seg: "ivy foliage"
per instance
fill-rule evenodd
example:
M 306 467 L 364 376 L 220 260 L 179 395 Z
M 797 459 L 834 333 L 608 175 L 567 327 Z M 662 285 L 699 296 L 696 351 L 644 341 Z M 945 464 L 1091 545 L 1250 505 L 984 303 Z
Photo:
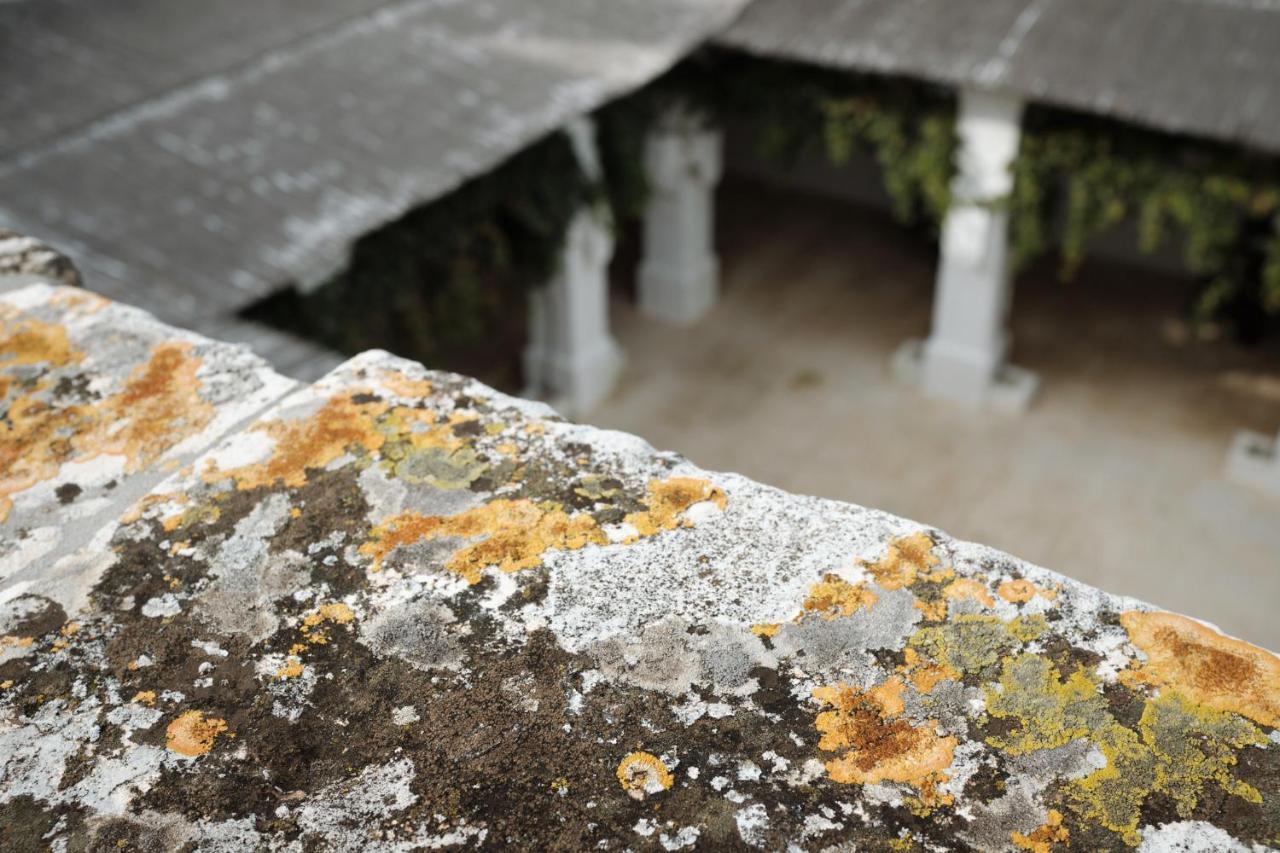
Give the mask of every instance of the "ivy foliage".
M 841 167 L 859 150 L 869 153 L 878 164 L 896 216 L 904 222 L 940 224 L 948 205 L 954 158 L 954 98 L 947 90 L 907 80 L 829 70 L 806 64 L 761 59 L 733 51 L 709 50 L 696 54 L 644 89 L 603 109 L 599 115 L 599 129 L 609 195 L 617 219 L 636 216 L 642 211 L 647 190 L 641 161 L 645 131 L 668 109 L 675 107 L 703 115 L 710 122 L 748 128 L 760 155 L 786 167 L 815 154 Z
M 1186 268 L 1202 282 L 1192 313 L 1195 320 L 1226 319 L 1247 339 L 1280 322 L 1280 160 L 1236 147 L 1156 132 L 1120 122 L 1041 107 L 1028 109 L 1020 152 L 1013 166 L 1016 186 L 1009 200 L 1014 261 L 1019 267 L 1057 246 L 1062 279 L 1075 276 L 1094 238 L 1124 223 L 1135 223 L 1138 250 L 1152 253 L 1167 244 L 1179 245 Z M 857 151 L 869 153 L 878 164 L 897 219 L 937 229 L 949 205 L 956 149 L 954 94 L 921 81 L 828 69 L 810 64 L 764 59 L 737 51 L 715 50 L 696 54 L 662 79 L 602 112 L 601 134 L 615 216 L 634 216 L 642 209 L 645 190 L 641 153 L 645 128 L 666 108 L 676 103 L 704 113 L 709 120 L 749 130 L 759 153 L 784 166 L 816 155 L 839 167 Z
M 313 291 L 287 290 L 250 309 L 249 317 L 292 331 L 347 354 L 380 347 L 423 363 L 460 369 L 510 388 L 519 376 L 516 361 L 525 334 L 524 307 L 527 290 L 548 280 L 555 273 L 568 225 L 580 205 L 597 200 L 599 189 L 582 171 L 566 136 L 556 133 L 517 154 L 492 172 L 467 182 L 443 198 L 420 207 L 357 241 L 347 267 Z
M 1258 333 L 1268 317 L 1280 316 L 1280 165 L 1276 159 L 1235 147 L 1164 134 L 1114 121 L 1041 108 L 1028 110 L 1019 155 L 1014 164 L 1015 186 L 1010 202 L 1012 247 L 1016 263 L 1023 264 L 1048 250 L 1056 235 L 1064 280 L 1075 276 L 1093 238 L 1129 220 L 1136 224 L 1137 248 L 1150 254 L 1168 243 L 1180 247 L 1185 267 L 1204 282 L 1194 307 L 1195 320 L 1228 319 L 1246 338 Z

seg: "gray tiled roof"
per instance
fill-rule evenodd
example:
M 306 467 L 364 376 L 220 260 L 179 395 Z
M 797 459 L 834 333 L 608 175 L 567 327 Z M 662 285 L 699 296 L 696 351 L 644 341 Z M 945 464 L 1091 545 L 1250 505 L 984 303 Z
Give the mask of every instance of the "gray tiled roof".
M 836 67 L 920 77 L 947 84 L 976 84 L 1020 93 L 1036 101 L 1110 115 L 1159 128 L 1280 150 L 1280 3 L 1275 0 L 756 0 L 738 21 L 718 38 L 719 43 L 764 55 L 806 61 Z
M 106 4 L 89 0 L 0 3 L 0 225 L 44 238 L 75 256 L 95 290 L 147 306 L 167 320 L 192 324 L 243 306 L 292 279 L 315 280 L 342 263 L 352 239 L 482 172 L 564 122 L 657 75 L 698 42 L 727 25 L 746 0 L 327 0 L 263 0 L 215 3 L 186 0 L 143 0 Z

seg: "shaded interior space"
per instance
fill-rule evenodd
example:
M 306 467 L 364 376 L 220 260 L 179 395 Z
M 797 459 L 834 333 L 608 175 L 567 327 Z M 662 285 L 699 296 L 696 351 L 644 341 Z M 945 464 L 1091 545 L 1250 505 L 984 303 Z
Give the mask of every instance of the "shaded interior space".
M 1249 348 L 1191 336 L 1183 319 L 1195 283 L 1184 277 L 1104 261 L 1088 261 L 1075 282 L 1061 282 L 1052 259 L 1020 274 L 1014 296 L 1012 362 L 1040 374 L 1040 396 L 1025 414 L 975 413 L 928 399 L 893 377 L 890 358 L 901 342 L 927 336 L 936 258 L 925 237 L 896 225 L 881 211 L 732 177 L 718 191 L 717 244 L 722 266 L 721 300 L 706 319 L 685 330 L 639 317 L 627 292 L 634 276 L 633 253 L 623 251 L 614 267 L 613 328 L 629 359 L 619 388 L 588 418 L 597 425 L 634 432 L 709 469 L 735 471 L 787 490 L 849 501 L 912 518 L 1003 550 L 1096 586 L 1210 620 L 1227 632 L 1270 648 L 1280 648 L 1280 628 L 1271 611 L 1280 598 L 1276 551 L 1280 535 L 1280 501 L 1229 483 L 1222 475 L 1226 450 L 1238 428 L 1274 433 L 1280 417 L 1280 345 Z

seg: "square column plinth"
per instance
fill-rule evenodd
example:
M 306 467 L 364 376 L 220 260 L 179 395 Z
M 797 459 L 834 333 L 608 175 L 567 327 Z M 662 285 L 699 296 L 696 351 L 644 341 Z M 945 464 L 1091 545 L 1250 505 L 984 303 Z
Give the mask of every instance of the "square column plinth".
M 980 91 L 964 91 L 961 96 L 956 128 L 960 144 L 958 171 L 952 186 L 952 203 L 942 228 L 938 274 L 929 339 L 905 343 L 895 358 L 895 368 L 920 387 L 925 394 L 976 408 L 1024 409 L 1030 403 L 1038 382 L 1032 373 L 1006 364 L 1009 345 L 1007 325 L 1012 293 L 1011 273 L 1008 252 L 1008 213 L 1004 202 L 1012 191 L 1013 179 L 1010 169 L 1019 145 L 1022 102 L 1016 98 Z

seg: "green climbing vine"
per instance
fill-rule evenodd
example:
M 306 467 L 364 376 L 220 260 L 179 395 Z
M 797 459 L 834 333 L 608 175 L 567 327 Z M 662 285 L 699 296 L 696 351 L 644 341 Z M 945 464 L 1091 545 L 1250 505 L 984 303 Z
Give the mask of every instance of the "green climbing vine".
M 1014 165 L 1015 187 L 1010 203 L 1013 255 L 1022 264 L 1048 250 L 1057 237 L 1063 278 L 1075 276 L 1093 238 L 1127 221 L 1135 223 L 1138 249 L 1150 253 L 1169 243 L 1180 246 L 1185 267 L 1204 282 L 1193 309 L 1196 320 L 1225 319 L 1234 323 L 1238 333 L 1252 337 L 1268 319 L 1280 315 L 1280 164 L 1275 159 L 1230 146 L 1163 134 L 1112 121 L 1035 108 L 1028 113 L 1019 155 Z
M 943 89 L 904 80 L 828 70 L 804 64 L 764 60 L 729 51 L 707 51 L 690 58 L 651 85 L 601 111 L 599 127 L 609 195 L 618 219 L 639 214 L 646 191 L 641 159 L 644 131 L 666 108 L 678 104 L 717 123 L 747 127 L 761 156 L 787 166 L 807 156 L 819 155 L 838 166 L 845 165 L 857 150 L 868 152 L 877 162 L 896 217 L 905 222 L 939 223 L 947 207 L 954 160 L 954 98 Z
M 497 169 L 363 237 L 354 245 L 348 266 L 312 292 L 284 291 L 249 310 L 249 317 L 292 331 L 347 354 L 380 347 L 427 364 L 463 370 L 504 387 L 516 387 L 518 375 L 516 358 L 525 333 L 524 304 L 528 288 L 543 283 L 554 273 L 569 222 L 581 205 L 598 197 L 599 188 L 584 175 L 565 136 L 556 133 L 509 159 Z
M 1016 186 L 1010 199 L 1014 261 L 1021 266 L 1057 247 L 1062 278 L 1075 276 L 1094 238 L 1126 221 L 1135 224 L 1139 250 L 1152 253 L 1167 243 L 1179 245 L 1186 268 L 1202 281 L 1193 310 L 1195 320 L 1226 319 L 1246 338 L 1280 321 L 1280 160 L 1238 148 L 1146 130 L 1120 122 L 1044 108 L 1029 109 L 1020 153 L 1013 167 Z M 693 56 L 657 82 L 601 112 L 601 132 L 610 197 L 618 218 L 638 214 L 646 194 L 640 156 L 644 130 L 666 105 L 682 103 L 713 120 L 749 130 L 759 153 L 783 165 L 816 155 L 839 167 L 860 150 L 874 157 L 898 220 L 926 225 L 935 232 L 948 207 L 956 147 L 954 98 L 948 91 L 919 81 L 838 71 L 812 65 L 759 58 L 735 51 L 711 50 Z
M 618 223 L 639 216 L 649 193 L 643 166 L 644 135 L 673 105 L 750 134 L 759 153 L 784 166 L 814 155 L 840 167 L 860 151 L 875 159 L 895 217 L 935 235 L 949 204 L 956 149 L 954 95 L 947 89 L 905 79 L 848 73 L 805 64 L 761 59 L 734 51 L 708 50 L 697 53 L 651 84 L 599 110 L 596 118 L 604 180 L 594 183 L 583 173 L 564 134 L 552 134 L 490 172 L 359 240 L 347 268 L 312 292 L 287 291 L 258 304 L 247 314 L 349 353 L 379 346 L 432 365 L 450 366 L 512 388 L 519 373 L 516 359 L 525 331 L 525 293 L 554 274 L 569 221 L 581 205 L 606 198 Z M 1196 319 L 1230 319 L 1246 337 L 1280 324 L 1280 161 L 1236 148 L 1155 133 L 1119 123 L 1045 109 L 1030 109 L 1009 204 L 1015 261 L 1022 265 L 1057 248 L 1064 279 L 1075 275 L 1094 237 L 1124 222 L 1136 223 L 1139 248 L 1151 252 L 1168 243 L 1179 244 L 1186 266 L 1204 282 L 1194 309 Z

